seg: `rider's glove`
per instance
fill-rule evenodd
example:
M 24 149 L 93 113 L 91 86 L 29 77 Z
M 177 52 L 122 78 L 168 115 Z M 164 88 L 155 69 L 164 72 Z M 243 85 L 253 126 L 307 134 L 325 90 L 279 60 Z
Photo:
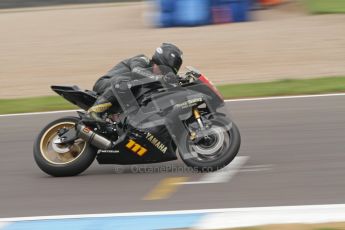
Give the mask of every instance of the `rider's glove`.
M 178 76 L 171 72 L 170 72 L 163 77 L 164 84 L 165 82 L 168 86 L 172 87 L 170 86 L 176 87 L 179 83 L 179 79 L 178 81 L 179 77 Z

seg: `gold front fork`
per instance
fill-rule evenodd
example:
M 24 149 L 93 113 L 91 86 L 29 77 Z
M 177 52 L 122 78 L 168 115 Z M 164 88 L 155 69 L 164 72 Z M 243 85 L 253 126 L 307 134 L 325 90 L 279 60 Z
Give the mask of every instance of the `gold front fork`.
M 193 110 L 194 116 L 198 123 L 201 130 L 203 130 L 205 128 L 203 122 L 202 122 L 200 113 L 197 107 L 193 108 Z
M 193 113 L 196 120 L 199 119 L 200 119 L 201 116 L 200 115 L 199 111 L 197 107 L 193 108 Z
M 198 123 L 201 130 L 204 130 L 205 128 L 203 122 L 202 122 L 200 113 L 197 107 L 196 107 L 194 108 L 193 109 L 193 114 Z M 193 140 L 196 138 L 196 133 L 194 132 L 192 132 L 190 136 L 190 139 Z

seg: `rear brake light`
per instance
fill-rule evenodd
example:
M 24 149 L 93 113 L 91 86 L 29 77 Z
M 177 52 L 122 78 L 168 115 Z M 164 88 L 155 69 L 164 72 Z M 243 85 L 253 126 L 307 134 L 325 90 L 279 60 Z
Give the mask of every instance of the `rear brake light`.
M 208 78 L 203 75 L 200 75 L 199 80 L 209 87 L 221 100 L 224 100 L 223 96 L 221 94 L 218 90 L 212 83 L 209 79 L 208 81 Z

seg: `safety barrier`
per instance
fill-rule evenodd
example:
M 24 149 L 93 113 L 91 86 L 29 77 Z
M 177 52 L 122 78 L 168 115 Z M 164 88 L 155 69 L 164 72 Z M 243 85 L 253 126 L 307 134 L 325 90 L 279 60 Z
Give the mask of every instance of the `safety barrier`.
M 156 4 L 159 11 L 157 25 L 162 27 L 181 26 L 197 26 L 215 23 L 242 22 L 249 20 L 249 13 L 252 0 L 157 0 Z

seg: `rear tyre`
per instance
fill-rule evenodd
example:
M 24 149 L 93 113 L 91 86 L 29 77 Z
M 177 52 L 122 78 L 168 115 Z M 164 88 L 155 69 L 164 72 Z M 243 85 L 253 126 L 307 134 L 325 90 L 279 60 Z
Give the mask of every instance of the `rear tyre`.
M 74 176 L 80 174 L 89 167 L 94 160 L 96 155 L 96 150 L 86 142 L 78 138 L 73 144 L 60 144 L 56 143 L 58 139 L 58 131 L 62 129 L 68 129 L 75 128 L 75 125 L 78 123 L 79 119 L 75 117 L 65 117 L 54 121 L 49 124 L 40 132 L 35 141 L 33 151 L 35 161 L 41 170 L 52 176 L 59 177 Z
M 239 130 L 235 123 L 229 120 L 223 116 L 219 115 L 212 119 L 211 135 L 209 135 L 211 140 L 206 143 L 199 142 L 197 144 L 190 140 L 190 134 L 186 132 L 180 140 L 181 145 L 179 151 L 181 158 L 186 165 L 195 169 L 199 171 L 206 172 L 215 171 L 220 169 L 224 167 L 230 163 L 236 156 L 239 151 L 241 143 L 241 138 Z

